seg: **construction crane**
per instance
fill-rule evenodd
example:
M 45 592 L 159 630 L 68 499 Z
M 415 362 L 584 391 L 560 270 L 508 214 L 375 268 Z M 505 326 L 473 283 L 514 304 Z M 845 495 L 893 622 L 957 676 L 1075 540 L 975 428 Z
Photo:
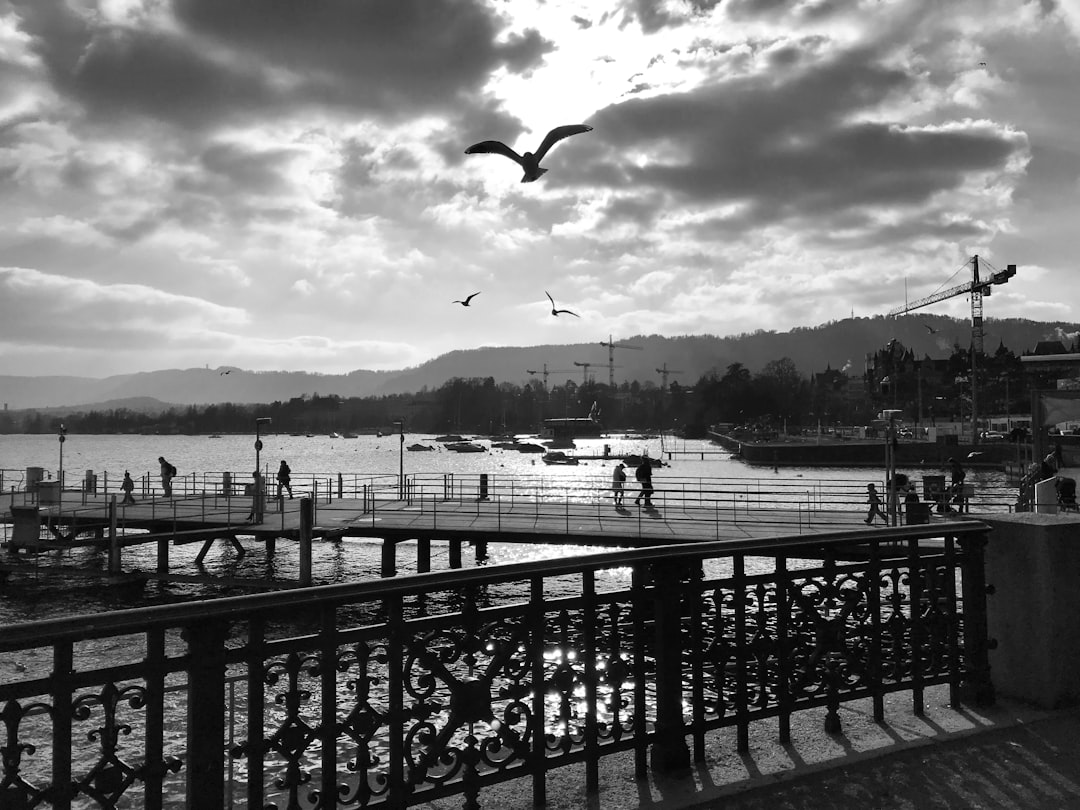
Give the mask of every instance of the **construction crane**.
M 609 341 L 605 342 L 601 341 L 599 345 L 608 347 L 608 352 L 609 358 L 608 362 L 609 374 L 609 385 L 613 388 L 615 387 L 614 374 L 614 370 L 616 367 L 614 363 L 614 351 L 616 348 L 633 350 L 642 350 L 642 347 L 638 346 L 623 344 L 616 344 L 609 333 Z
M 587 384 L 588 372 L 589 368 L 595 365 L 594 363 L 574 361 L 574 365 L 583 369 L 583 384 Z M 619 368 L 622 366 L 611 366 L 610 369 Z
M 546 390 L 547 388 L 548 378 L 550 374 L 558 374 L 562 373 L 571 374 L 576 373 L 576 369 L 570 370 L 549 370 L 545 362 L 541 371 L 527 369 L 526 374 L 534 375 L 541 374 L 544 388 Z
M 664 363 L 663 367 L 656 369 L 656 372 L 661 375 L 662 383 L 661 389 L 664 390 L 668 388 L 668 376 L 672 374 L 680 374 L 685 372 L 678 370 L 674 370 L 668 369 L 666 363 Z
M 984 351 L 983 337 L 982 297 L 991 295 L 992 286 L 1005 283 L 1016 274 L 1016 265 L 1010 264 L 1002 271 L 995 271 L 987 278 L 980 278 L 980 262 L 977 254 L 970 261 L 972 268 L 972 280 L 893 309 L 887 314 L 894 317 L 958 295 L 970 294 L 971 298 L 972 325 L 971 356 L 971 398 L 972 444 L 978 444 L 976 383 L 977 355 Z

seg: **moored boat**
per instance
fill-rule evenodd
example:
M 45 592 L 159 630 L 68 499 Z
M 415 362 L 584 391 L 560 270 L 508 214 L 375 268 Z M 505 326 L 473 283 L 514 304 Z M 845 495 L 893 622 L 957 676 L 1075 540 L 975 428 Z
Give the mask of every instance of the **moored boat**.
M 464 441 L 459 442 L 450 442 L 445 445 L 446 449 L 454 452 L 463 453 L 473 453 L 486 452 L 487 448 L 474 442 Z
M 576 457 L 570 456 L 561 451 L 555 450 L 544 453 L 541 459 L 545 464 L 552 465 L 578 465 L 579 461 Z

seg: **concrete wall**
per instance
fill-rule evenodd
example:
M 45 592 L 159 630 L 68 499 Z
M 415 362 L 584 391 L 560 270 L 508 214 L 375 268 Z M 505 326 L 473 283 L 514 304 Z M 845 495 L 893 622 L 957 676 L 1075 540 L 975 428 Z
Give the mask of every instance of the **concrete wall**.
M 988 599 L 989 638 L 997 640 L 997 648 L 990 651 L 991 678 L 997 693 L 1050 709 L 1080 704 L 1080 515 L 1060 514 L 1021 513 L 978 517 L 992 527 L 986 552 L 986 582 L 996 590 Z

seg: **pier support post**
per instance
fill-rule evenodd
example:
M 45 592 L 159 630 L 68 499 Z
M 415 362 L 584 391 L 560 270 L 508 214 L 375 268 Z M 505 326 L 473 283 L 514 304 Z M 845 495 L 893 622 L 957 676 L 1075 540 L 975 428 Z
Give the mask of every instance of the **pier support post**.
M 312 585 L 312 548 L 313 521 L 314 512 L 312 498 L 302 498 L 300 505 L 299 555 L 300 567 L 300 585 L 305 587 Z
M 120 574 L 121 568 L 120 547 L 118 542 L 117 529 L 117 507 L 116 496 L 115 494 L 109 499 L 108 510 L 108 572 L 113 575 Z
M 161 575 L 166 575 L 169 571 L 169 542 L 167 538 L 162 537 L 157 540 L 157 573 Z
M 462 541 L 457 539 L 453 539 L 449 541 L 449 565 L 451 569 L 461 569 L 461 565 L 462 557 L 461 553 L 462 549 Z
M 388 578 L 396 576 L 396 542 L 390 539 L 384 539 L 382 546 L 381 573 L 381 577 Z
M 417 573 L 424 573 L 430 572 L 431 568 L 431 542 L 430 538 L 424 537 L 417 540 Z

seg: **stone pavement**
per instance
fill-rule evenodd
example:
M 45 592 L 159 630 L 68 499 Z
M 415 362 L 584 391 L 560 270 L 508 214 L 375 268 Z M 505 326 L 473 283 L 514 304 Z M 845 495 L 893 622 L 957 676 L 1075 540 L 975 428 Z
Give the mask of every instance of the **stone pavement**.
M 946 687 L 928 688 L 923 718 L 911 713 L 911 693 L 898 693 L 887 698 L 885 724 L 875 724 L 868 700 L 841 707 L 842 732 L 831 736 L 823 730 L 823 710 L 806 710 L 792 717 L 792 742 L 785 746 L 778 743 L 774 719 L 752 723 L 748 753 L 736 751 L 734 729 L 724 729 L 708 735 L 705 762 L 693 766 L 688 774 L 635 781 L 631 755 L 616 754 L 601 763 L 599 795 L 585 794 L 583 769 L 575 765 L 551 771 L 548 778 L 548 810 L 633 810 L 892 810 L 1027 810 L 1080 810 L 1080 709 L 1046 711 L 1002 699 L 991 708 L 949 707 Z M 514 780 L 481 792 L 480 807 L 507 810 L 532 808 L 528 783 Z M 459 809 L 461 796 L 421 805 L 432 810 Z
M 1080 807 L 1080 713 L 1072 710 L 965 735 L 928 740 L 921 744 L 890 751 L 811 773 L 792 773 L 790 778 L 774 784 L 757 784 L 725 797 L 693 805 L 688 810 L 860 810 L 1027 810 L 1063 810 Z

